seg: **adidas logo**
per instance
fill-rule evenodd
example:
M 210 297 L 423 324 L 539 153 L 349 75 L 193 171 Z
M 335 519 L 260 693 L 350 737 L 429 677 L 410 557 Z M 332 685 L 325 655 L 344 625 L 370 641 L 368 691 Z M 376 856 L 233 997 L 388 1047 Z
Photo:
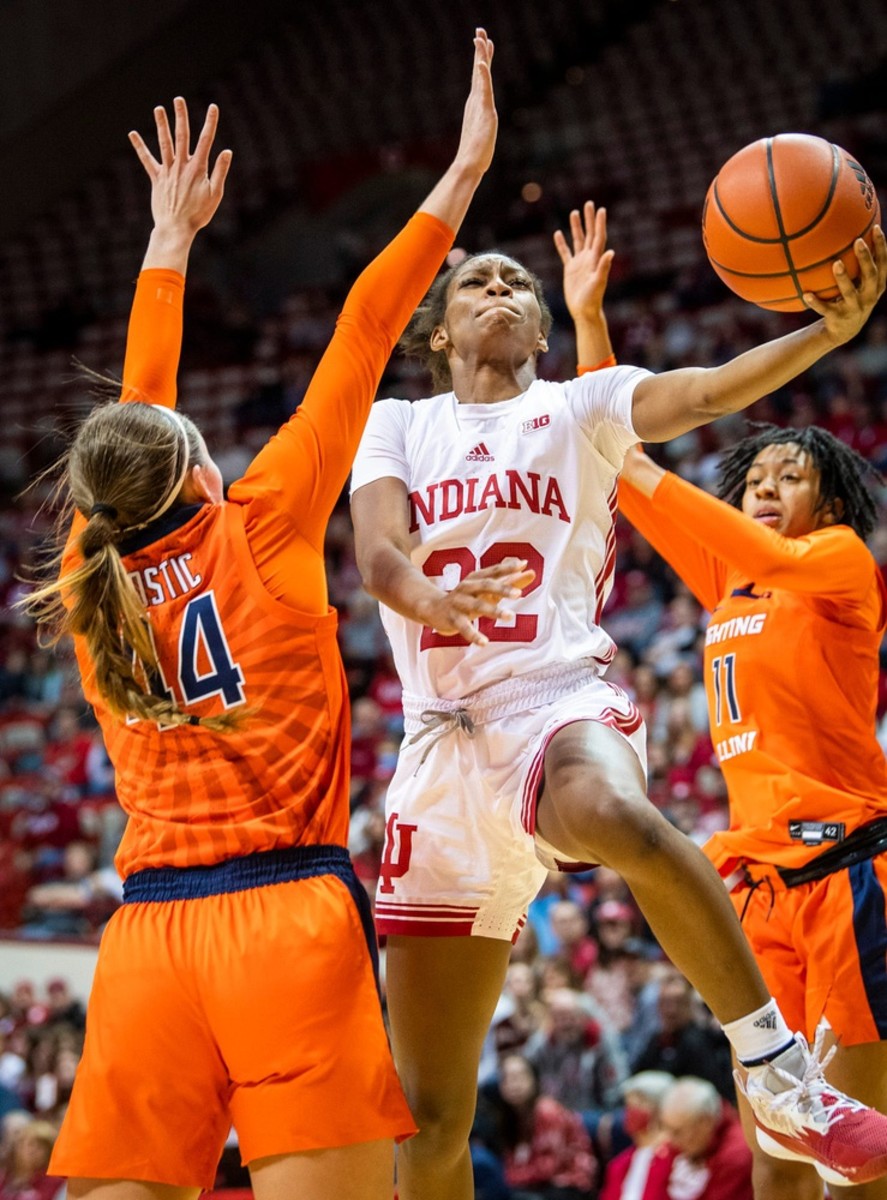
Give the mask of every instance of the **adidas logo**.
M 476 445 L 466 456 L 466 461 L 473 462 L 490 462 L 494 461 L 494 457 L 489 451 L 483 442 Z
M 771 1013 L 767 1013 L 754 1021 L 753 1024 L 755 1028 L 766 1029 L 775 1029 L 777 1026 L 777 1018 L 775 1014 Z

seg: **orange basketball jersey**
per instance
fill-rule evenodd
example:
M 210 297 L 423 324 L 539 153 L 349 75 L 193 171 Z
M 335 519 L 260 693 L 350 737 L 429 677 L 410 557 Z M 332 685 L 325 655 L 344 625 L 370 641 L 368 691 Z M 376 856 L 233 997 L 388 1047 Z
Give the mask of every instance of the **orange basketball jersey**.
M 118 721 L 103 705 L 82 639 L 74 639 L 86 695 L 96 711 L 115 770 L 118 798 L 130 818 L 115 862 L 124 877 L 143 867 L 207 865 L 231 857 L 300 844 L 346 843 L 349 807 L 349 721 L 346 682 L 336 642 L 337 614 L 328 606 L 323 556 L 325 527 L 346 480 L 381 373 L 397 338 L 429 286 L 452 240 L 452 231 L 429 214 L 418 214 L 359 278 L 348 297 L 333 338 L 296 413 L 259 454 L 223 504 L 175 508 L 121 544 L 121 553 L 148 611 L 161 669 L 152 689 L 172 694 L 181 708 L 202 716 L 244 706 L 252 713 L 230 734 L 185 726 L 161 728 L 151 721 Z M 183 279 L 174 272 L 148 270 L 140 276 L 131 319 L 121 398 L 173 406 L 181 335 Z M 66 557 L 70 563 L 83 518 L 76 518 Z
M 887 766 L 875 733 L 879 646 L 887 621 L 887 594 L 875 561 L 860 538 L 847 526 L 828 527 L 801 538 L 787 538 L 754 522 L 729 505 L 668 474 L 649 500 L 624 480 L 620 482 L 619 508 L 683 579 L 711 615 L 706 635 L 704 665 L 712 738 L 729 793 L 730 829 L 714 835 L 705 849 L 724 876 L 743 860 L 795 868 L 859 825 L 887 813 Z

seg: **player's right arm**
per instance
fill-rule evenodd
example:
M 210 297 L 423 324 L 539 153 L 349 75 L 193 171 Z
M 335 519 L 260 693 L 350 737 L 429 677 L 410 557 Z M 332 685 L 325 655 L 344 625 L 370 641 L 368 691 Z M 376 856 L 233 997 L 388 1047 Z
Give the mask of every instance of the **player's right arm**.
M 727 414 L 741 411 L 768 393 L 776 391 L 835 348 L 851 340 L 861 330 L 887 285 L 887 241 L 877 225 L 874 229 L 874 255 L 860 237 L 853 246 L 861 269 L 858 284 L 852 281 L 840 261 L 833 266 L 839 296 L 826 303 L 807 293 L 804 302 L 822 318 L 809 326 L 750 349 L 731 360 L 712 368 L 682 368 L 650 376 L 639 382 L 634 392 L 632 420 L 640 441 L 664 442 Z
M 502 617 L 506 610 L 503 601 L 516 598 L 535 576 L 524 561 L 511 557 L 491 567 L 471 572 L 451 590 L 445 591 L 437 580 L 429 578 L 412 562 L 409 526 L 408 467 L 405 445 L 408 404 L 391 400 L 374 405 L 361 446 L 351 504 L 357 562 L 366 590 L 392 610 L 413 621 L 445 635 L 460 634 L 472 644 L 483 645 L 489 640 L 473 623 L 481 616 Z

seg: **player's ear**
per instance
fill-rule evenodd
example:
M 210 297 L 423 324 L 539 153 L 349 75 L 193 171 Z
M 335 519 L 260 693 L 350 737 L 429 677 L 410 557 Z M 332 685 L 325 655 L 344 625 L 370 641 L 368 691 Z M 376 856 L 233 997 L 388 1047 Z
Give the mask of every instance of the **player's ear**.
M 843 520 L 845 508 L 843 500 L 839 497 L 836 497 L 822 506 L 822 525 L 828 525 L 838 524 Z
M 215 498 L 212 492 L 209 472 L 207 466 L 200 464 L 195 464 L 190 469 L 182 489 L 182 500 L 186 503 L 213 502 Z
M 544 353 L 548 351 L 549 347 L 546 335 L 540 330 L 537 341 L 536 350 L 537 353 Z
M 433 352 L 437 352 L 442 350 L 446 350 L 449 344 L 449 337 L 445 326 L 442 324 L 436 326 L 431 334 L 429 342 L 430 347 Z

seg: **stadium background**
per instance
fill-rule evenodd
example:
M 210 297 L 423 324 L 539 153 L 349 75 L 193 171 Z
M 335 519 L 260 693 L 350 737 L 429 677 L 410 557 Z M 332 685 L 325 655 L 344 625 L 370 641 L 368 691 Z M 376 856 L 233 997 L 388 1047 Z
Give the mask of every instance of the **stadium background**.
M 21 587 L 16 575 L 46 540 L 50 516 L 36 513 L 46 489 L 20 490 L 60 453 L 63 432 L 90 404 L 71 361 L 114 374 L 121 370 L 127 312 L 149 226 L 148 187 L 125 136 L 130 127 L 151 132 L 151 106 L 184 93 L 197 120 L 211 99 L 222 107 L 219 145 L 234 148 L 234 164 L 222 210 L 195 246 L 189 276 L 179 402 L 200 424 L 228 482 L 298 402 L 333 325 L 346 285 L 421 199 L 453 151 L 467 83 L 471 31 L 482 22 L 496 42 L 495 79 L 501 128 L 496 157 L 459 237 L 460 247 L 505 249 L 528 263 L 546 281 L 557 324 L 541 372 L 553 378 L 571 374 L 575 352 L 550 235 L 586 197 L 608 206 L 610 243 L 618 251 L 606 306 L 618 358 L 653 368 L 714 363 L 805 320 L 763 312 L 732 298 L 705 262 L 698 225 L 707 184 L 728 155 L 757 137 L 790 130 L 817 133 L 843 145 L 864 164 L 887 206 L 887 7 L 842 0 L 481 0 L 324 0 L 323 4 L 267 0 L 250 8 L 225 0 L 156 0 L 149 6 L 82 0 L 52 6 L 5 0 L 0 5 L 0 595 L 0 1075 L 28 1110 L 56 1119 L 77 1053 L 78 998 L 64 967 L 71 942 L 95 941 L 117 898 L 110 863 L 121 825 L 108 764 L 80 696 L 70 654 L 38 649 L 32 626 L 10 608 Z M 652 798 L 699 841 L 724 820 L 723 792 L 708 736 L 699 676 L 701 612 L 641 539 L 621 527 L 617 580 L 604 623 L 625 651 L 613 666 L 649 717 Z M 369 887 L 379 865 L 382 801 L 400 736 L 398 695 L 374 603 L 360 589 L 345 503 L 329 527 L 329 574 L 355 706 L 353 851 Z M 881 307 L 858 340 L 748 414 L 782 423 L 817 421 L 887 469 L 887 312 Z M 712 480 L 714 456 L 742 427 L 733 419 L 665 446 L 664 461 L 704 485 Z M 571 891 L 598 941 L 601 904 L 626 901 L 618 881 L 589 879 Z M 428 381 L 414 365 L 395 357 L 380 388 L 381 395 L 423 396 Z M 542 960 L 569 958 L 548 920 L 554 893 L 533 914 Z M 11 951 L 24 944 L 43 947 L 30 994 Z M 881 528 L 871 548 L 887 564 L 887 531 Z M 628 939 L 643 939 L 644 927 L 630 914 Z M 641 957 L 655 964 L 655 949 L 643 941 Z

